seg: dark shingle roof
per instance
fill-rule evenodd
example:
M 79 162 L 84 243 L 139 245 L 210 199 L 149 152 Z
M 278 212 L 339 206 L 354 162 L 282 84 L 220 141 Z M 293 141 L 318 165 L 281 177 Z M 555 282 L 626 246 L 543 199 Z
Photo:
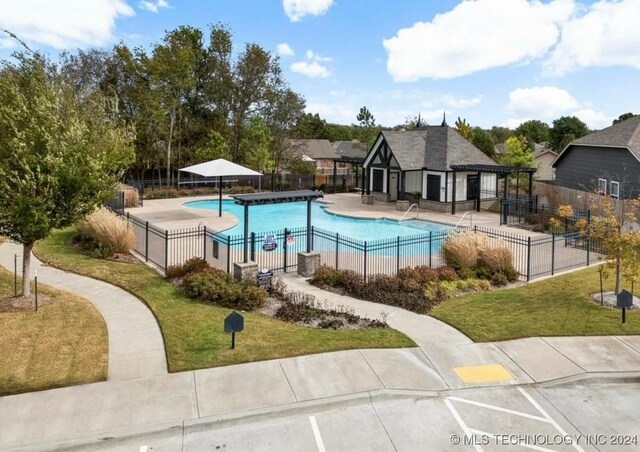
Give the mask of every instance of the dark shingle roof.
M 312 139 L 291 139 L 287 141 L 288 147 L 298 154 L 307 156 L 315 160 L 324 159 L 333 159 L 339 157 L 335 148 L 328 140 Z
M 640 159 L 640 116 L 635 116 L 631 118 L 596 132 L 594 132 L 571 142 L 570 145 L 585 145 L 600 146 L 623 147 L 627 147 Z
M 363 158 L 366 156 L 367 152 L 363 144 L 357 141 L 336 141 L 332 143 L 339 157 L 354 158 Z
M 398 163 L 403 170 L 414 170 L 424 168 L 443 171 L 450 170 L 451 165 L 466 165 L 475 164 L 497 166 L 495 162 L 458 133 L 455 129 L 447 126 L 426 126 L 424 130 L 408 131 L 383 131 L 382 133 Z

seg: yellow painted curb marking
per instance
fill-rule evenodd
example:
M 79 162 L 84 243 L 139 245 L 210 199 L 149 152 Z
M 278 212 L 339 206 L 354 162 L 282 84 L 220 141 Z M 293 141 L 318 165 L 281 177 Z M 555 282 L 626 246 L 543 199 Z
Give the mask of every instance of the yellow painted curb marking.
M 462 381 L 466 383 L 472 383 L 494 381 L 510 381 L 516 379 L 501 365 L 498 364 L 494 365 L 485 365 L 461 367 L 454 368 L 454 370 Z

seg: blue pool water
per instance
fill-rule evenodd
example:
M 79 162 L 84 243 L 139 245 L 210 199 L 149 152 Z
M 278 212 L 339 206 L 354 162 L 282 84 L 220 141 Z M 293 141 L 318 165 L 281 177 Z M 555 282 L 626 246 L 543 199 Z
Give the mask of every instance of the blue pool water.
M 448 230 L 452 227 L 436 223 L 418 220 L 408 220 L 401 223 L 395 220 L 379 219 L 362 219 L 332 214 L 325 211 L 323 203 L 312 202 L 312 223 L 314 227 L 337 233 L 363 241 L 410 236 Z M 250 206 L 249 231 L 257 233 L 282 231 L 286 228 L 292 229 L 306 227 L 306 202 L 287 203 Z M 242 235 L 243 227 L 244 207 L 236 204 L 231 200 L 224 200 L 223 205 L 223 210 L 238 217 L 239 221 L 236 225 L 223 232 L 229 235 Z M 215 211 L 217 216 L 218 206 L 218 200 L 204 200 L 189 202 L 183 205 L 192 208 L 205 209 Z

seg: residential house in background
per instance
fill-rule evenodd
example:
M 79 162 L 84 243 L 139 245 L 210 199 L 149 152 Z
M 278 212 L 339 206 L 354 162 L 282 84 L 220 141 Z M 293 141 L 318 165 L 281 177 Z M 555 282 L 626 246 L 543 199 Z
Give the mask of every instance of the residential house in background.
M 550 181 L 554 180 L 554 170 L 552 165 L 558 154 L 551 150 L 548 142 L 534 143 L 534 159 L 537 165 L 538 169 L 536 176 L 537 180 Z
M 367 194 L 372 195 L 375 201 L 387 201 L 406 200 L 419 203 L 420 207 L 443 212 L 451 210 L 454 214 L 457 206 L 461 209 L 470 210 L 479 205 L 478 200 L 496 200 L 498 188 L 498 177 L 506 168 L 500 166 L 452 128 L 444 123 L 440 126 L 427 126 L 411 131 L 382 131 L 367 154 L 364 164 L 366 177 L 365 186 Z
M 287 145 L 291 151 L 299 155 L 304 161 L 315 162 L 316 168 L 316 174 L 320 174 L 324 175 L 333 174 L 333 160 L 338 157 L 336 149 L 329 140 L 315 139 L 291 139 L 287 141 Z
M 635 116 L 631 118 L 573 141 L 569 143 L 561 153 L 557 156 L 552 165 L 555 170 L 555 184 L 572 189 L 592 192 L 596 191 L 620 199 L 637 198 L 640 194 L 640 116 Z

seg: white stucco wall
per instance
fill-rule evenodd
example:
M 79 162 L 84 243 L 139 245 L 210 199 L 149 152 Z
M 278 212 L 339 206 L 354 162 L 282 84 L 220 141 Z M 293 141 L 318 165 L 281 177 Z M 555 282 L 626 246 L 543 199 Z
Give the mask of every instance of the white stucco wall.
M 405 173 L 405 192 L 410 193 L 422 193 L 422 171 L 410 171 Z

